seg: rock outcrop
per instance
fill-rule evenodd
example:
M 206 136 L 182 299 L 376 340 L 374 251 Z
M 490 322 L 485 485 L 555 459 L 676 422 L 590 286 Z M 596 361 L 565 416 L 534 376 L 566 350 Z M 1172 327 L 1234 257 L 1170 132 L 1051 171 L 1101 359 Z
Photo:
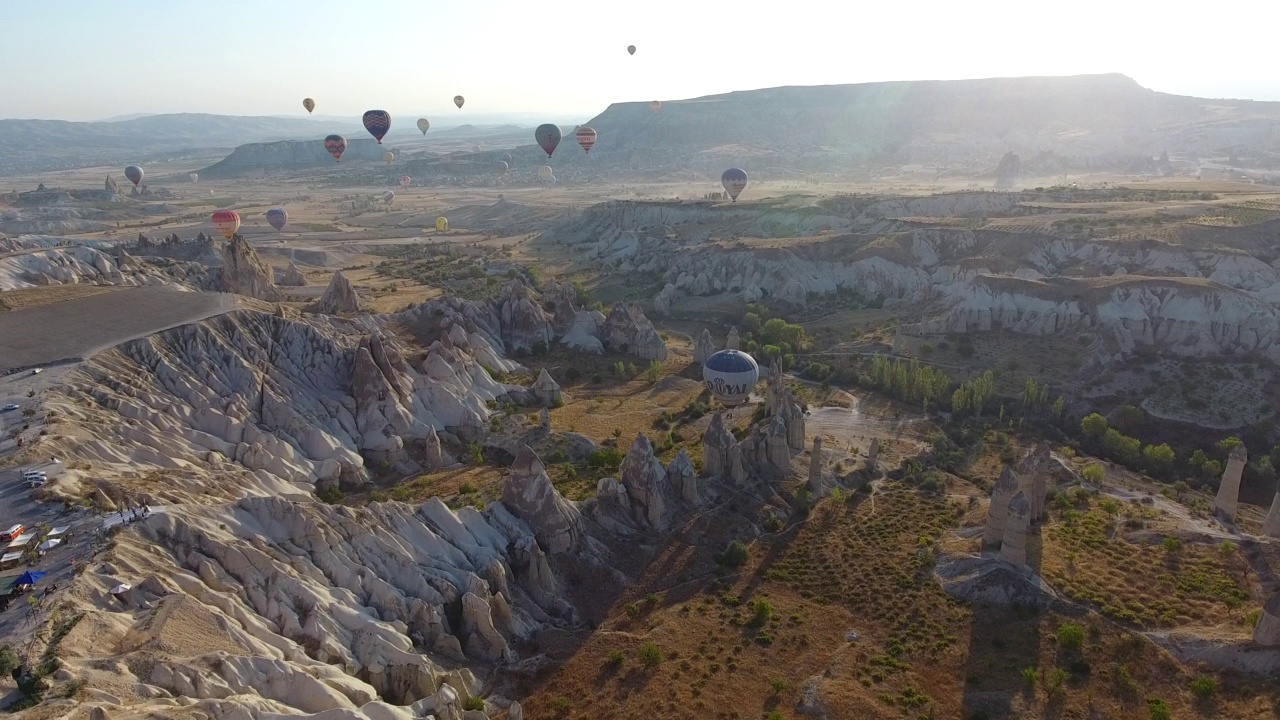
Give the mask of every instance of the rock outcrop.
M 695 341 L 694 352 L 694 362 L 700 364 L 704 363 L 709 357 L 717 352 L 716 346 L 709 330 L 704 329 Z
M 1019 490 L 1009 502 L 1007 508 L 1007 520 L 1001 545 L 1001 558 L 1007 562 L 1017 566 L 1023 567 L 1027 565 L 1027 541 L 1031 519 L 1031 504 L 1026 495 Z
M 827 488 L 823 478 L 822 437 L 814 437 L 811 453 L 811 460 L 808 475 L 808 489 L 815 500 L 825 496 Z
M 631 505 L 632 519 L 637 526 L 659 532 L 668 530 L 674 499 L 673 489 L 668 482 L 667 472 L 656 456 L 651 442 L 643 433 L 639 433 L 623 460 L 619 470 L 621 486 L 625 489 Z
M 667 468 L 667 483 L 678 492 L 683 501 L 690 504 L 698 504 L 701 499 L 697 475 L 691 459 L 685 449 L 681 448 Z
M 1265 605 L 1254 629 L 1253 640 L 1254 644 L 1266 647 L 1275 647 L 1280 646 L 1280 592 L 1272 595 Z
M 542 462 L 533 450 L 524 444 L 520 449 L 503 485 L 502 502 L 515 516 L 523 520 L 531 529 L 541 548 L 547 553 L 552 555 L 572 551 L 583 543 L 586 532 L 580 512 L 574 504 L 566 499 L 554 488 Z
M 734 447 L 737 441 L 725 426 L 722 413 L 718 412 L 713 415 L 703 438 L 703 473 L 712 477 L 728 477 L 730 468 L 730 449 Z
M 738 350 L 740 349 L 740 339 L 738 331 L 736 327 L 731 327 L 728 334 L 725 349 Z
M 1265 519 L 1262 529 L 1262 534 L 1269 537 L 1276 538 L 1280 538 L 1280 491 L 1278 491 L 1273 498 L 1269 511 Z
M 1247 455 L 1244 445 L 1238 445 L 1229 454 L 1227 464 L 1215 500 L 1215 510 L 1222 517 L 1228 520 L 1234 521 L 1237 513 L 1239 493 L 1243 471 L 1247 461 Z
M 616 303 L 609 314 L 600 330 L 601 339 L 605 347 L 611 351 L 630 354 L 646 360 L 664 361 L 668 354 L 667 346 L 650 321 L 637 304 Z
M 241 235 L 235 234 L 223 247 L 223 265 L 221 271 L 221 290 L 272 302 L 281 300 L 282 296 L 273 281 L 273 274 L 268 266 L 262 262 L 255 251 Z
M 1012 467 L 1006 467 L 1002 472 L 993 490 L 988 512 L 988 517 L 983 536 L 983 547 L 992 548 L 998 547 L 1003 542 L 1008 524 L 1008 511 L 1009 503 L 1019 491 L 1019 479 Z
M 279 273 L 276 284 L 280 286 L 297 287 L 305 286 L 308 284 L 305 276 L 295 263 L 291 261 L 285 270 Z
M 508 351 L 514 353 L 530 352 L 537 347 L 549 347 L 553 340 L 552 318 L 539 303 L 539 295 L 516 278 L 505 285 L 496 305 L 496 310 L 500 323 L 502 337 L 506 340 Z
M 358 312 L 362 309 L 360 299 L 351 283 L 339 269 L 333 275 L 324 292 L 311 309 L 315 312 L 333 315 Z
M 560 407 L 565 401 L 560 387 L 552 378 L 544 367 L 534 383 L 530 388 L 529 392 L 536 402 L 543 407 Z

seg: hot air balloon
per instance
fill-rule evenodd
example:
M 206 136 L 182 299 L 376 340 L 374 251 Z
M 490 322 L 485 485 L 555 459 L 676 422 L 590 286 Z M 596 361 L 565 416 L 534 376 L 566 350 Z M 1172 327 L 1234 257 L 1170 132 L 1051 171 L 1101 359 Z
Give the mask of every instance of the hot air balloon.
M 513 158 L 511 154 L 507 153 L 509 154 L 504 154 L 503 159 L 503 160 L 507 162 L 509 166 L 513 162 Z
M 655 100 L 650 103 L 650 107 L 653 112 L 659 112 L 662 108 L 662 104 L 659 100 Z
M 390 190 L 386 190 L 382 195 L 382 200 L 386 203 L 391 203 L 395 196 L 394 192 Z
M 554 124 L 543 124 L 536 128 L 535 133 L 535 140 L 547 154 L 548 158 L 550 158 L 563 137 L 560 128 Z
M 135 186 L 139 185 L 144 175 L 143 169 L 137 166 L 132 165 L 125 168 L 124 173 L 127 179 L 131 181 Z
M 403 175 L 399 177 L 399 184 L 403 187 L 408 187 L 411 183 L 411 177 L 407 175 Z
M 630 55 L 634 55 L 636 51 L 636 46 L 632 45 L 627 46 L 627 51 Z
M 219 210 L 212 214 L 212 225 L 223 234 L 225 238 L 230 239 L 234 236 L 240 226 L 241 222 L 239 215 L 235 211 L 227 210 Z
M 335 158 L 335 161 L 339 161 L 347 146 L 347 140 L 340 135 L 333 134 L 328 136 L 324 139 L 324 145 L 329 154 Z
M 395 159 L 395 154 L 389 151 L 384 154 L 383 158 L 386 164 L 391 164 Z
M 549 181 L 553 176 L 553 169 L 549 166 L 544 166 L 538 167 L 538 179 L 545 181 Z
M 747 184 L 747 174 L 742 170 L 738 168 L 729 168 L 722 175 L 722 184 L 734 203 Z
M 288 213 L 282 208 L 274 208 L 267 211 L 265 215 L 269 224 L 278 231 L 281 231 L 288 221 Z
M 473 151 L 478 153 L 483 151 L 482 150 L 482 146 L 477 144 L 473 146 Z
M 728 407 L 734 407 L 743 403 L 748 397 L 759 377 L 759 368 L 755 360 L 749 355 L 738 350 L 726 349 L 713 354 L 705 361 L 702 374 L 705 387 L 715 398 Z
M 447 218 L 443 217 L 438 217 L 436 220 L 436 230 L 440 232 L 444 232 L 448 230 L 448 222 Z
M 500 176 L 504 175 L 509 171 L 509 166 L 507 162 L 500 160 L 494 162 L 494 169 L 496 173 Z
M 315 101 L 311 98 L 303 98 L 302 104 L 309 114 L 311 114 L 315 107 Z
M 424 118 L 419 118 L 416 123 L 419 130 L 420 130 L 424 136 L 428 130 L 430 126 L 428 119 Z
M 193 172 L 189 174 L 189 177 L 192 183 L 197 183 L 199 178 L 198 174 Z
M 456 95 L 453 99 L 454 104 L 460 109 L 462 108 L 465 101 L 464 97 L 460 95 Z
M 583 148 L 588 154 L 596 142 L 597 136 L 596 131 L 588 126 L 579 126 L 576 132 L 577 143 Z
M 371 110 L 364 113 L 362 120 L 364 126 L 369 133 L 381 144 L 382 139 L 389 130 L 391 122 L 391 117 L 386 111 L 380 110 Z

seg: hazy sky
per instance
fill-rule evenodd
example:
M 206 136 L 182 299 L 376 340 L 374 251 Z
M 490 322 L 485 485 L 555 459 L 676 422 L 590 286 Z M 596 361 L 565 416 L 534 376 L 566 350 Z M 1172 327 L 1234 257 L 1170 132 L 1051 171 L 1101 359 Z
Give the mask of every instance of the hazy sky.
M 613 102 L 671 99 L 760 87 L 898 80 L 1121 72 L 1156 90 L 1178 94 L 1280 100 L 1280 61 L 1274 43 L 1280 4 L 1268 0 L 1196 2 L 1194 12 L 1179 12 L 1179 4 L 1127 0 L 1051 2 L 894 2 L 709 0 L 613 0 L 558 2 L 510 0 L 0 0 L 0 118 L 96 119 L 134 113 L 198 112 L 267 115 L 302 114 L 301 97 L 315 97 L 318 115 L 358 115 L 368 108 L 460 121 L 467 113 L 540 112 L 591 117 Z M 465 109 L 458 112 L 450 101 L 456 93 L 468 97 Z M 624 51 L 629 43 L 639 47 L 634 58 Z

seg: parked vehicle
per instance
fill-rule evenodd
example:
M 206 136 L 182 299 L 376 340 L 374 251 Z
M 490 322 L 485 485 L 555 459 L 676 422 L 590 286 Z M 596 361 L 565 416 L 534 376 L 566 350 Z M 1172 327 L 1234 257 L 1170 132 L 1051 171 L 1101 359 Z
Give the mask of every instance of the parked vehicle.
M 46 482 L 46 478 L 42 476 L 38 477 L 31 477 L 26 479 L 27 486 L 34 489 L 34 488 L 42 486 Z
M 0 542 L 10 542 L 21 535 L 25 527 L 21 524 L 15 524 L 3 533 L 0 533 Z
M 17 404 L 11 403 L 0 407 L 0 412 L 7 412 L 19 409 L 20 406 Z
M 42 368 L 36 368 L 32 370 L 31 374 L 34 375 L 38 374 L 42 372 Z

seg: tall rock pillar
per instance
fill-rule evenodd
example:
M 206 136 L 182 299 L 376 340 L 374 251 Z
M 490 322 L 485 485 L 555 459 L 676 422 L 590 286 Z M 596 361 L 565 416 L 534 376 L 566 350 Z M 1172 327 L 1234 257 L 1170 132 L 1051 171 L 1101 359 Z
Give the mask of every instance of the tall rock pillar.
M 1244 446 L 1240 445 L 1234 448 L 1229 455 L 1225 471 L 1216 497 L 1215 508 L 1218 513 L 1227 519 L 1234 521 L 1237 513 L 1239 492 L 1243 470 L 1247 461 L 1247 454 Z

